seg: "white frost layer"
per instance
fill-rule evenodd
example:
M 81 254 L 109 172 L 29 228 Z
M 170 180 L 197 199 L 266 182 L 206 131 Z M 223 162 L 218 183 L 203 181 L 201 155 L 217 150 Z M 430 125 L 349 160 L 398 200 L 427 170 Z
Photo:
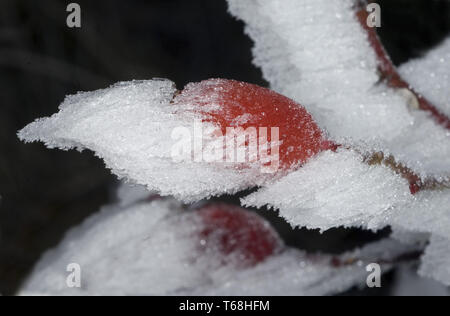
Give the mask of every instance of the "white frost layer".
M 149 191 L 155 191 L 163 195 L 171 195 L 187 202 L 195 201 L 215 195 L 235 192 L 258 184 L 260 172 L 252 169 L 239 170 L 224 167 L 223 163 L 217 164 L 187 160 L 180 161 L 173 158 L 172 149 L 180 141 L 172 138 L 172 132 L 176 129 L 184 128 L 191 132 L 191 137 L 203 137 L 193 131 L 195 121 L 199 119 L 189 108 L 189 104 L 177 106 L 170 104 L 175 90 L 174 84 L 168 80 L 150 80 L 119 83 L 107 89 L 69 96 L 60 107 L 60 112 L 49 118 L 39 119 L 19 132 L 19 137 L 27 142 L 42 141 L 49 147 L 65 149 L 76 148 L 80 150 L 89 149 L 105 161 L 107 167 L 118 176 L 146 186 Z M 187 145 L 194 151 L 195 140 Z M 205 131 L 210 126 L 204 122 Z
M 306 107 L 324 129 L 339 142 L 353 145 L 361 143 L 370 151 L 376 146 L 387 153 L 394 153 L 397 159 L 421 175 L 433 177 L 450 173 L 450 136 L 448 131 L 437 125 L 428 117 L 419 111 L 410 109 L 404 91 L 391 89 L 380 83 L 377 71 L 377 58 L 367 39 L 367 35 L 357 20 L 353 0 L 332 1 L 328 0 L 228 0 L 230 13 L 246 22 L 246 31 L 254 41 L 254 63 L 262 69 L 264 77 L 269 81 L 273 89 L 295 100 Z M 440 70 L 448 74 L 449 68 Z M 424 70 L 424 76 L 430 73 Z
M 437 191 L 424 191 L 417 193 L 414 202 L 408 204 L 403 207 L 396 210 L 389 220 L 391 224 L 404 230 L 409 231 L 423 233 L 430 233 L 442 236 L 448 238 L 450 241 L 450 190 Z
M 414 230 L 410 230 L 401 226 L 391 225 L 391 228 L 392 232 L 390 236 L 390 238 L 392 238 L 401 242 L 405 244 L 410 244 L 423 245 L 424 249 L 428 242 L 430 237 L 430 233 L 416 232 Z
M 416 248 L 410 246 L 406 246 L 390 239 L 386 239 L 334 258 L 326 255 L 310 256 L 295 250 L 290 250 L 278 256 L 272 258 L 252 269 L 241 271 L 237 271 L 230 275 L 219 270 L 214 273 L 215 284 L 206 288 L 200 287 L 193 292 L 194 295 L 241 295 L 253 296 L 268 295 L 329 295 L 343 292 L 354 286 L 364 286 L 368 275 L 366 268 L 368 264 L 379 261 L 384 261 L 388 262 Z M 332 262 L 336 260 L 342 262 L 354 262 L 340 267 L 333 266 Z M 382 272 L 386 272 L 392 267 L 388 264 L 382 264 Z
M 389 261 L 415 248 L 403 245 L 391 240 L 384 240 L 336 258 L 341 262 L 354 262 L 340 267 L 334 267 L 332 257 L 323 255 L 310 256 L 297 250 L 289 249 L 271 257 L 264 262 L 252 268 L 244 269 L 222 264 L 219 255 L 213 248 L 199 253 L 201 222 L 196 220 L 189 212 L 182 211 L 177 203 L 166 200 L 147 203 L 139 203 L 125 208 L 117 207 L 107 207 L 70 232 L 57 248 L 45 254 L 21 289 L 20 295 L 36 294 L 43 295 L 322 295 L 342 292 L 355 285 L 364 285 L 367 276 L 366 265 L 377 260 Z M 65 270 L 69 263 L 78 263 L 81 268 L 81 288 L 70 288 L 65 284 L 69 273 Z M 383 270 L 389 269 L 390 265 L 384 265 Z
M 402 65 L 399 69 L 400 74 L 420 93 L 444 113 L 450 117 L 450 37 L 441 44 L 431 51 L 426 56 L 408 62 Z
M 244 205 L 260 207 L 267 205 L 279 210 L 281 216 L 294 226 L 304 226 L 308 228 L 325 230 L 339 226 L 358 226 L 373 229 L 385 226 L 395 207 L 413 200 L 407 181 L 394 173 L 389 168 L 382 166 L 370 166 L 363 162 L 359 154 L 346 150 L 340 150 L 336 152 L 324 152 L 300 169 L 246 197 L 242 201 Z
M 65 295 L 90 294 L 110 294 L 114 295 L 129 294 L 152 294 L 165 293 L 182 287 L 187 283 L 195 284 L 195 280 L 201 280 L 201 271 L 190 271 L 186 273 L 183 265 L 191 260 L 195 261 L 196 254 L 194 250 L 195 244 L 189 236 L 198 229 L 198 223 L 187 221 L 179 214 L 178 205 L 171 201 L 159 201 L 148 204 L 138 204 L 125 209 L 109 206 L 90 218 L 83 224 L 69 233 L 58 248 L 47 253 L 36 266 L 32 275 L 21 289 L 23 293 L 61 294 Z M 69 263 L 78 263 L 81 268 L 81 288 L 69 288 L 66 284 L 67 273 L 66 268 Z
M 442 237 L 438 235 L 433 235 L 430 241 L 430 245 L 426 248 L 425 254 L 422 258 L 422 264 L 419 270 L 419 274 L 425 277 L 429 277 L 434 279 L 450 287 L 450 239 Z
M 426 247 L 425 254 L 422 258 L 422 264 L 419 273 L 423 276 L 432 278 L 446 285 L 450 285 L 450 190 L 446 189 L 441 191 L 419 192 L 416 196 L 416 200 L 400 209 L 396 210 L 390 220 L 394 229 L 394 234 L 392 237 L 407 243 L 412 243 L 416 242 L 421 243 L 428 240 L 430 244 Z

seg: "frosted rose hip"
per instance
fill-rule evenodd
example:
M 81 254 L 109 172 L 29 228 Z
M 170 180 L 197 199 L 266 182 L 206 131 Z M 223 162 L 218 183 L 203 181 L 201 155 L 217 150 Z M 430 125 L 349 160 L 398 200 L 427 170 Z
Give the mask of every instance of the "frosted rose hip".
M 174 98 L 173 103 L 181 105 L 186 104 L 193 105 L 205 117 L 204 121 L 212 122 L 218 125 L 225 136 L 227 127 L 240 127 L 244 129 L 251 127 L 258 129 L 262 127 L 268 128 L 268 139 L 270 142 L 270 128 L 279 127 L 279 140 L 281 144 L 279 149 L 280 157 L 280 164 L 283 170 L 303 164 L 318 153 L 336 147 L 333 143 L 327 140 L 323 132 L 316 123 L 306 109 L 294 101 L 271 90 L 256 85 L 233 80 L 219 79 L 210 79 L 201 82 L 188 84 L 183 91 Z
M 226 264 L 238 260 L 238 266 L 253 266 L 263 261 L 272 255 L 282 247 L 282 243 L 276 231 L 262 218 L 256 214 L 245 210 L 237 206 L 219 203 L 207 205 L 196 211 L 205 226 L 199 235 L 206 247 L 214 247 L 225 256 L 221 260 Z

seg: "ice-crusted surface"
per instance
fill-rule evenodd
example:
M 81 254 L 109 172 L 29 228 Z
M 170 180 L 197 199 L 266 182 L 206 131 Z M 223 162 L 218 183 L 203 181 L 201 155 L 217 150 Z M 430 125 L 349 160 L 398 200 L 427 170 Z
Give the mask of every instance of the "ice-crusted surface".
M 419 270 L 419 274 L 426 277 L 432 278 L 450 287 L 450 239 L 442 237 L 438 235 L 433 235 L 430 241 L 430 245 L 426 248 L 425 254 L 422 258 L 422 264 Z
M 400 74 L 420 93 L 429 100 L 444 113 L 450 117 L 450 37 L 423 57 L 412 60 L 402 65 L 399 69 Z
M 413 244 L 420 245 L 426 246 L 428 242 L 430 237 L 430 233 L 416 232 L 402 226 L 396 226 L 394 223 L 391 227 L 392 232 L 390 236 L 392 238 L 401 242 L 405 244 Z
M 168 79 L 121 83 L 107 89 L 68 97 L 54 116 L 36 121 L 18 134 L 25 141 L 44 141 L 50 148 L 93 150 L 117 176 L 146 186 L 147 190 L 123 192 L 120 206 L 108 208 L 69 235 L 58 249 L 45 256 L 24 288 L 24 292 L 49 293 L 74 293 L 65 287 L 67 261 L 78 262 L 87 267 L 87 286 L 79 293 L 138 294 L 327 294 L 341 291 L 360 281 L 363 271 L 353 265 L 338 269 L 330 267 L 326 259 L 319 266 L 303 253 L 290 250 L 252 269 L 237 271 L 218 266 L 214 259 L 193 257 L 195 242 L 190 236 L 199 229 L 198 223 L 178 214 L 176 203 L 164 201 L 131 205 L 153 191 L 189 202 L 262 184 L 262 189 L 242 200 L 247 205 L 257 206 L 270 205 L 293 225 L 324 230 L 338 226 L 359 226 L 373 230 L 392 224 L 395 238 L 408 245 L 422 244 L 431 236 L 420 273 L 450 285 L 449 257 L 450 233 L 450 191 L 446 189 L 410 195 L 407 181 L 384 166 L 369 166 L 362 161 L 361 155 L 347 149 L 322 153 L 302 168 L 271 184 L 264 182 L 250 169 L 219 168 L 212 164 L 173 160 L 171 153 L 173 129 L 181 127 L 192 129 L 192 121 L 200 119 L 189 103 L 180 108 L 171 103 L 176 88 Z M 379 79 L 377 58 L 355 16 L 354 0 L 229 0 L 230 12 L 247 23 L 246 30 L 255 42 L 254 53 L 255 61 L 275 90 L 294 99 L 307 108 L 322 127 L 339 143 L 356 148 L 363 153 L 381 151 L 402 163 L 424 179 L 449 180 L 450 162 L 450 133 L 431 119 L 425 112 L 415 109 L 409 104 L 411 92 L 389 88 Z M 400 69 L 401 74 L 421 93 L 448 115 L 449 111 L 449 39 L 423 59 L 409 62 Z M 235 118 L 231 125 L 244 124 L 253 118 L 245 114 Z M 208 109 L 214 111 L 217 105 L 212 101 Z M 112 264 L 118 268 L 110 270 L 104 267 Z
M 246 32 L 254 41 L 254 63 L 261 68 L 265 77 L 275 90 L 294 99 L 306 107 L 324 129 L 337 141 L 355 147 L 361 152 L 380 151 L 392 156 L 423 179 L 436 179 L 441 182 L 448 181 L 450 168 L 450 133 L 431 119 L 427 113 L 413 108 L 411 103 L 412 93 L 402 89 L 391 89 L 381 82 L 377 70 L 377 58 L 367 39 L 367 35 L 356 19 L 354 1 L 302 0 L 272 1 L 252 0 L 246 1 L 228 0 L 230 13 L 246 23 Z M 256 206 L 269 205 L 280 211 L 281 216 L 286 217 L 291 224 L 325 230 L 339 225 L 360 226 L 374 228 L 392 225 L 394 229 L 394 237 L 409 244 L 426 242 L 430 235 L 449 236 L 449 191 L 421 192 L 415 197 L 408 197 L 401 180 L 386 170 L 365 166 L 355 157 L 349 157 L 349 153 L 325 153 L 303 168 L 243 199 L 244 204 Z M 425 58 L 410 62 L 401 68 L 400 72 L 415 88 L 448 115 L 449 90 L 448 40 Z
M 450 285 L 450 199 L 450 190 L 444 189 L 445 190 L 419 192 L 414 202 L 408 204 L 394 212 L 390 220 L 394 233 L 392 237 L 397 239 L 404 243 L 409 243 L 423 244 L 429 241 L 429 245 L 425 249 L 425 254 L 422 258 L 422 264 L 419 273 L 423 276 L 431 278 L 446 285 Z
M 430 233 L 439 235 L 448 238 L 450 243 L 450 190 L 446 189 L 447 190 L 431 191 L 424 191 L 417 194 L 414 201 L 396 210 L 390 218 L 390 223 L 395 226 L 400 227 L 405 231 L 409 231 L 423 233 Z
M 183 264 L 195 259 L 194 244 L 189 236 L 197 227 L 196 223 L 183 222 L 183 218 L 174 216 L 179 212 L 177 204 L 172 201 L 157 201 L 149 204 L 137 204 L 124 209 L 119 207 L 106 207 L 99 213 L 94 215 L 79 227 L 71 231 L 61 243 L 58 248 L 47 253 L 41 260 L 36 267 L 33 274 L 22 288 L 22 293 L 41 294 L 97 294 L 106 293 L 115 295 L 144 293 L 151 294 L 163 293 L 175 289 L 189 281 L 189 278 L 195 279 L 200 277 L 194 275 L 195 271 L 185 274 Z M 77 263 L 81 266 L 82 288 L 78 289 L 68 288 L 66 284 L 67 273 L 66 266 L 71 263 Z M 153 288 L 147 287 L 153 283 Z
M 23 295 L 207 295 L 319 295 L 342 292 L 355 285 L 363 285 L 367 276 L 365 266 L 375 260 L 389 261 L 414 249 L 400 244 L 392 240 L 385 240 L 335 258 L 325 255 L 312 256 L 297 250 L 288 249 L 269 258 L 257 266 L 245 269 L 222 264 L 215 250 L 199 252 L 199 235 L 202 225 L 191 213 L 181 210 L 178 203 L 171 200 L 163 200 L 151 202 L 140 202 L 124 208 L 116 205 L 107 207 L 70 232 L 57 248 L 44 255 L 19 293 Z M 81 288 L 68 288 L 66 284 L 67 273 L 66 268 L 69 263 L 78 263 L 81 268 Z M 331 264 L 337 260 L 348 263 L 338 267 Z M 388 264 L 383 266 L 384 270 L 391 268 Z
M 252 169 L 238 170 L 191 159 L 178 160 L 174 158 L 172 151 L 177 140 L 172 137 L 173 131 L 182 128 L 191 132 L 191 141 L 187 145 L 195 152 L 196 137 L 208 141 L 207 136 L 193 132 L 195 121 L 202 119 L 191 110 L 192 105 L 186 104 L 175 106 L 170 103 L 176 90 L 173 82 L 166 80 L 150 80 L 119 83 L 107 89 L 70 96 L 60 105 L 60 112 L 49 118 L 39 119 L 19 132 L 19 137 L 26 142 L 43 141 L 48 147 L 65 149 L 76 148 L 80 150 L 88 149 L 104 160 L 106 165 L 116 175 L 147 187 L 149 191 L 156 191 L 164 195 L 171 195 L 187 202 L 195 201 L 214 195 L 234 192 L 258 184 L 259 173 Z M 214 128 L 204 121 L 203 129 Z
M 268 204 L 279 211 L 281 216 L 294 226 L 304 226 L 309 228 L 325 230 L 338 226 L 358 226 L 371 229 L 376 229 L 386 224 L 396 207 L 414 199 L 409 191 L 407 181 L 397 175 L 387 167 L 379 166 L 370 166 L 362 161 L 361 156 L 353 151 L 345 150 L 340 150 L 336 153 L 329 151 L 321 154 L 302 168 L 246 197 L 242 201 L 244 205 L 260 207 Z
M 444 175 L 448 176 L 450 169 L 450 137 L 449 132 L 435 123 L 421 111 L 411 109 L 404 91 L 391 89 L 381 82 L 377 71 L 377 58 L 369 43 L 367 35 L 357 19 L 353 0 L 332 1 L 326 0 L 228 0 L 230 13 L 246 22 L 246 31 L 254 41 L 254 63 L 262 69 L 264 76 L 275 90 L 297 101 L 309 110 L 324 129 L 340 143 L 361 144 L 369 151 L 378 148 L 384 152 L 394 154 L 397 159 L 420 175 L 432 177 Z M 449 71 L 442 69 L 442 73 Z
M 295 250 L 290 250 L 278 256 L 274 257 L 262 264 L 250 270 L 238 272 L 231 277 L 220 273 L 216 275 L 218 280 L 223 280 L 208 289 L 200 288 L 193 293 L 197 295 L 205 292 L 212 295 L 229 295 L 235 293 L 242 295 L 326 295 L 341 293 L 354 286 L 364 286 L 367 278 L 366 265 L 376 261 L 383 261 L 387 262 L 394 261 L 403 254 L 414 251 L 415 247 L 411 246 L 407 247 L 393 240 L 386 239 L 334 258 L 326 255 L 309 256 Z M 351 264 L 345 264 L 339 267 L 333 266 L 332 262 L 351 262 Z M 385 273 L 391 268 L 391 264 L 382 264 L 382 269 Z

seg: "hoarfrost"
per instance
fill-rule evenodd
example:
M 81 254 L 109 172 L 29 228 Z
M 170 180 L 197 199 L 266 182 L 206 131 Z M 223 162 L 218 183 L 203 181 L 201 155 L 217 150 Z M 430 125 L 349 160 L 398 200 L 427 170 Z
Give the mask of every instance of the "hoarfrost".
M 317 121 L 339 143 L 364 147 L 369 153 L 375 149 L 394 155 L 397 160 L 421 176 L 434 177 L 441 175 L 450 176 L 450 133 L 442 127 L 436 124 L 428 115 L 410 106 L 411 93 L 405 94 L 404 89 L 397 90 L 388 87 L 380 81 L 377 57 L 368 40 L 368 36 L 356 18 L 355 0 L 332 1 L 326 0 L 252 0 L 246 1 L 228 0 L 230 13 L 246 23 L 246 32 L 254 41 L 254 63 L 262 69 L 264 77 L 269 81 L 273 89 L 295 100 L 307 108 Z M 444 98 L 449 90 L 448 81 L 443 80 L 439 90 Z M 446 70 L 442 66 L 437 75 L 443 77 Z
M 269 205 L 280 211 L 280 215 L 294 226 L 303 226 L 313 229 L 319 228 L 323 231 L 338 226 L 357 226 L 372 229 L 376 229 L 386 225 L 387 220 L 397 206 L 414 199 L 409 191 L 407 181 L 398 176 L 389 168 L 381 166 L 370 166 L 363 162 L 360 154 L 347 150 L 340 150 L 336 152 L 324 152 L 300 169 L 246 197 L 242 201 L 243 205 L 260 207 L 265 205 Z
M 399 69 L 400 74 L 420 93 L 428 99 L 444 113 L 448 116 L 450 116 L 450 89 L 449 85 L 450 81 L 450 37 L 423 57 L 412 60 L 402 65 Z
M 444 238 L 434 234 L 430 240 L 430 244 L 427 248 L 425 254 L 422 259 L 422 264 L 419 270 L 419 274 L 425 277 L 429 277 L 434 279 L 450 287 L 450 242 L 448 238 Z
M 201 118 L 187 107 L 181 109 L 170 103 L 176 91 L 173 83 L 167 80 L 138 81 L 118 84 L 108 89 L 67 97 L 54 116 L 36 121 L 21 131 L 18 136 L 27 142 L 42 140 L 50 148 L 93 150 L 116 175 L 164 195 L 171 195 L 185 202 L 191 202 L 260 185 L 261 189 L 241 201 L 248 206 L 272 206 L 293 225 L 324 230 L 338 226 L 356 226 L 372 229 L 393 225 L 394 237 L 405 243 L 402 249 L 422 243 L 431 235 L 431 241 L 424 256 L 420 273 L 450 285 L 449 257 L 450 233 L 450 190 L 443 188 L 411 196 L 407 181 L 385 166 L 370 166 L 362 160 L 363 155 L 379 151 L 391 156 L 424 179 L 450 180 L 450 133 L 424 112 L 414 107 L 414 95 L 407 91 L 389 88 L 379 79 L 377 58 L 356 18 L 353 0 L 332 1 L 328 0 L 228 0 L 230 13 L 246 22 L 246 31 L 254 41 L 254 60 L 274 90 L 292 98 L 304 106 L 336 142 L 357 150 L 342 149 L 321 153 L 302 168 L 270 183 L 263 181 L 253 169 L 219 168 L 215 165 L 186 160 L 175 163 L 170 150 L 173 144 L 172 131 L 180 126 L 192 130 L 192 122 Z M 364 272 L 352 266 L 338 272 L 327 265 L 311 266 L 305 253 L 289 250 L 249 270 L 237 271 L 215 265 L 207 258 L 193 259 L 194 244 L 189 236 L 198 228 L 198 223 L 180 224 L 183 218 L 174 202 L 160 201 L 133 205 L 136 199 L 147 194 L 144 190 L 134 196 L 124 193 L 121 206 L 106 208 L 68 236 L 58 249 L 45 256 L 24 288 L 24 292 L 69 293 L 63 280 L 66 262 L 78 262 L 88 268 L 88 287 L 78 290 L 94 294 L 180 294 L 329 294 L 344 290 L 360 281 Z M 435 104 L 445 114 L 450 115 L 449 74 L 448 70 L 450 39 L 423 58 L 412 61 L 401 67 L 400 72 L 418 91 Z M 250 118 L 244 115 L 236 118 L 235 124 L 246 122 Z M 122 276 L 113 273 L 125 268 Z M 118 266 L 108 271 L 110 263 Z
M 195 151 L 191 143 L 197 143 L 192 137 L 199 137 L 204 139 L 203 135 L 197 135 L 193 130 L 195 126 L 194 121 L 203 119 L 189 109 L 189 104 L 178 107 L 170 103 L 176 90 L 174 84 L 168 80 L 150 80 L 119 83 L 107 89 L 69 96 L 60 107 L 60 112 L 49 118 L 39 119 L 19 132 L 19 137 L 26 142 L 42 141 L 50 148 L 68 149 L 73 148 L 80 150 L 88 149 L 104 160 L 106 165 L 117 176 L 146 186 L 149 191 L 155 191 L 163 195 L 171 195 L 186 202 L 196 201 L 215 195 L 235 192 L 260 183 L 259 174 L 252 169 L 239 170 L 202 162 L 197 162 L 193 159 L 175 160 L 172 151 L 176 142 L 172 137 L 173 131 L 183 129 L 190 132 L 190 137 L 179 141 L 186 141 L 189 149 Z M 215 129 L 209 123 L 203 122 L 203 129 Z
M 244 268 L 223 264 L 218 253 L 214 251 L 199 252 L 199 233 L 203 225 L 190 212 L 182 211 L 179 204 L 171 200 L 164 200 L 134 204 L 128 207 L 112 206 L 106 207 L 69 233 L 57 248 L 44 255 L 22 288 L 20 294 L 25 295 L 225 295 L 317 295 L 332 294 L 344 291 L 355 285 L 364 285 L 367 275 L 365 266 L 375 260 L 388 262 L 416 248 L 412 246 L 405 246 L 393 240 L 387 239 L 337 257 L 325 255 L 310 255 L 294 249 L 288 249 L 273 255 L 254 267 Z M 69 263 L 78 263 L 81 268 L 81 288 L 69 288 L 66 283 L 67 273 L 66 268 Z M 383 271 L 390 270 L 391 264 L 383 264 Z M 336 261 L 345 263 L 341 266 L 335 266 Z

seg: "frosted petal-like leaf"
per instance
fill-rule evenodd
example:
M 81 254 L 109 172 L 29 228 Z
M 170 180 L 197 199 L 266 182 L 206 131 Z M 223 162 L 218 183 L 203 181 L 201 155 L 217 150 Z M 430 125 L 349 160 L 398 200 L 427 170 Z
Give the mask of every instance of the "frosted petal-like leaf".
M 248 206 L 255 206 L 260 207 L 267 204 L 280 211 L 280 215 L 294 226 L 302 226 L 324 230 L 338 226 L 359 226 L 371 229 L 375 229 L 387 224 L 387 220 L 396 207 L 414 199 L 409 191 L 407 181 L 394 173 L 389 168 L 381 166 L 370 166 L 364 162 L 359 154 L 346 150 L 340 150 L 336 153 L 329 151 L 321 154 L 302 168 L 244 198 L 243 203 Z
M 437 191 L 429 191 L 419 192 L 416 196 L 415 201 L 395 211 L 389 221 L 394 225 L 413 232 L 431 233 L 439 235 L 450 239 L 450 190 Z
M 215 274 L 216 282 L 215 286 L 197 289 L 194 294 L 199 295 L 203 293 L 217 295 L 329 295 L 343 292 L 354 286 L 365 286 L 368 273 L 365 268 L 370 263 L 395 261 L 399 257 L 410 252 L 414 252 L 417 248 L 410 246 L 405 246 L 395 241 L 386 239 L 334 258 L 330 256 L 309 256 L 295 250 L 291 250 L 273 258 L 254 268 L 244 271 L 238 271 L 231 275 L 220 271 Z M 386 272 L 391 268 L 391 264 L 381 264 L 382 271 Z M 339 267 L 333 265 L 333 262 L 350 262 Z
M 424 57 L 412 60 L 402 65 L 399 69 L 400 74 L 420 93 L 428 99 L 443 112 L 450 117 L 450 38 L 446 39 L 446 40 L 431 51 Z
M 158 201 L 150 204 L 139 204 L 123 209 L 119 207 L 107 207 L 91 217 L 83 224 L 69 233 L 57 249 L 50 251 L 43 257 L 22 289 L 23 293 L 76 295 L 80 294 L 96 294 L 107 293 L 112 295 L 145 293 L 150 294 L 162 293 L 181 286 L 190 279 L 198 278 L 192 270 L 190 274 L 183 273 L 183 262 L 187 262 L 194 253 L 194 245 L 188 237 L 196 229 L 196 224 L 192 222 L 184 222 L 181 226 L 182 218 L 176 219 L 175 215 L 179 212 L 178 205 L 172 201 Z M 78 263 L 81 268 L 81 282 L 82 288 L 69 288 L 66 283 L 67 276 L 66 267 L 71 263 Z M 151 284 L 155 284 L 151 289 L 147 286 Z
M 422 177 L 448 177 L 450 173 L 450 133 L 435 122 L 428 114 L 414 108 L 415 96 L 406 89 L 392 89 L 379 80 L 377 56 L 368 41 L 368 35 L 357 19 L 354 0 L 333 1 L 325 0 L 228 0 L 230 13 L 246 22 L 246 31 L 254 41 L 254 63 L 262 69 L 265 78 L 270 82 L 273 89 L 299 102 L 305 106 L 323 128 L 338 142 L 353 145 L 363 145 L 369 152 L 377 148 L 386 153 L 393 154 L 398 162 L 401 162 Z M 442 68 L 437 75 L 441 77 L 449 70 Z M 414 76 L 422 76 L 419 72 Z
M 203 139 L 203 135 L 196 136 L 194 129 L 195 121 L 202 118 L 193 111 L 189 111 L 188 104 L 183 104 L 179 107 L 171 104 L 176 89 L 170 80 L 151 80 L 130 82 L 117 84 L 107 89 L 86 93 L 81 93 L 68 97 L 60 107 L 60 112 L 49 118 L 39 119 L 19 132 L 19 137 L 27 142 L 44 141 L 48 147 L 65 149 L 76 148 L 80 150 L 89 149 L 104 160 L 107 167 L 120 178 L 125 178 L 139 184 L 147 186 L 149 191 L 156 191 L 164 195 L 172 195 L 187 202 L 196 201 L 213 195 L 232 193 L 259 183 L 258 175 L 253 169 L 238 170 L 187 159 L 182 161 L 174 159 L 172 150 L 177 141 L 172 138 L 173 131 L 182 129 L 190 131 L 190 136 Z M 186 139 L 189 143 L 189 150 L 195 150 L 191 143 L 192 138 Z M 182 115 L 175 112 L 184 106 Z M 203 123 L 204 130 L 212 125 Z
M 432 278 L 450 287 L 450 239 L 442 237 L 438 235 L 433 235 L 430 241 L 430 245 L 426 248 L 425 254 L 422 258 L 422 264 L 419 270 L 419 272 L 422 276 Z
M 367 273 L 364 266 L 375 261 L 390 262 L 403 254 L 416 250 L 411 246 L 405 246 L 392 240 L 384 240 L 338 257 L 323 255 L 311 256 L 297 250 L 289 249 L 271 256 L 261 263 L 252 267 L 242 268 L 232 265 L 224 265 L 220 255 L 212 248 L 204 252 L 199 251 L 200 242 L 199 233 L 204 225 L 188 212 L 182 211 L 177 203 L 169 200 L 140 203 L 124 208 L 116 206 L 104 208 L 100 213 L 94 215 L 83 224 L 69 233 L 57 248 L 48 252 L 40 261 L 22 288 L 20 294 L 53 295 L 250 295 L 321 295 L 341 292 L 355 285 L 365 284 Z M 69 274 L 65 269 L 69 263 L 78 263 L 81 269 L 81 288 L 69 288 L 65 282 Z M 384 272 L 390 268 L 390 264 L 382 264 Z

